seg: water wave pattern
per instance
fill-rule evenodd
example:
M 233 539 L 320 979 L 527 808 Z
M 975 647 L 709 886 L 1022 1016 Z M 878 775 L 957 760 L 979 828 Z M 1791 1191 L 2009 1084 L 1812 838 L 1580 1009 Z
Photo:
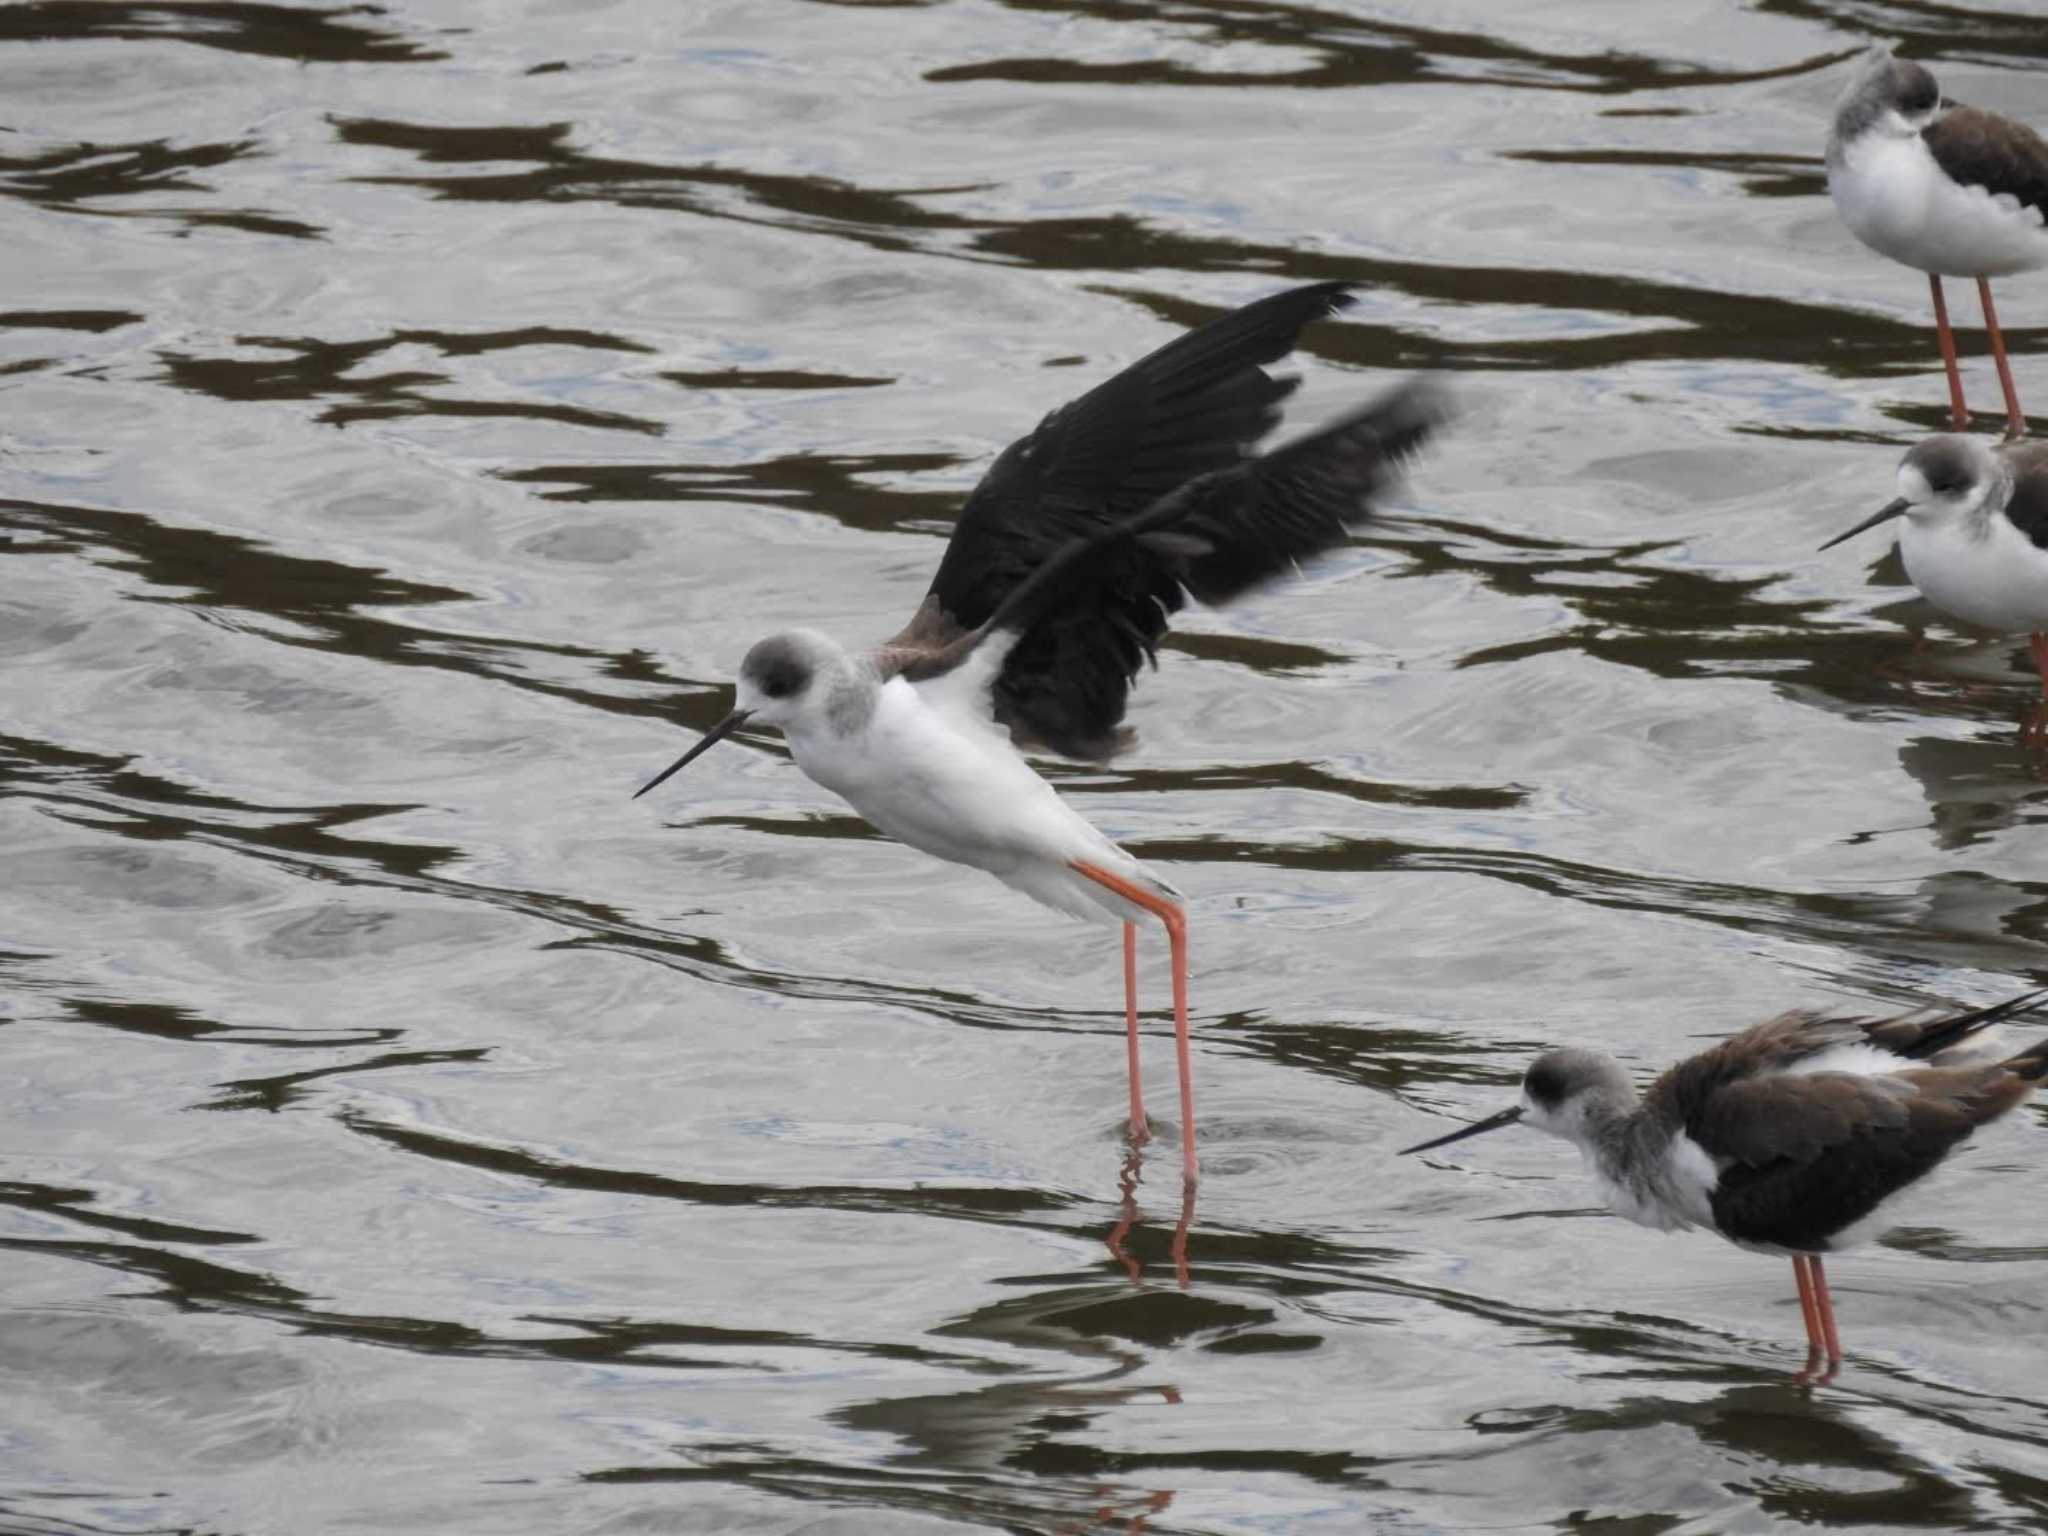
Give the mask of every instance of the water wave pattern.
M 0 1346 L 0 1530 L 45 1533 L 584 1530 L 833 1531 L 2037 1530 L 2048 1513 L 2040 1332 L 2048 1227 L 2033 1211 L 2039 1109 L 1986 1131 L 1880 1243 L 1830 1265 L 1850 1358 L 1836 1387 L 1807 1393 L 1784 1263 L 1610 1219 L 1561 1146 L 1503 1134 L 1421 1161 L 1393 1150 L 1501 1105 L 1543 1045 L 1596 1045 L 1645 1071 L 1783 1007 L 1982 1002 L 2048 981 L 2047 771 L 2015 734 L 2036 687 L 2019 640 L 1968 636 L 1919 602 L 1882 543 L 1814 548 L 1891 497 L 1897 458 L 1947 415 L 1923 281 L 1857 247 L 1826 203 L 1820 145 L 1848 61 L 1877 36 L 1930 63 L 1948 95 L 2048 125 L 2048 34 L 2026 8 L 1728 0 L 1676 30 L 1658 7 L 1011 1 L 578 6 L 31 1 L 0 9 L 0 202 L 9 286 L 0 322 Z M 1203 1184 L 1177 1188 L 1163 945 L 1143 940 L 1151 1145 L 1126 1148 L 1117 942 L 888 842 L 797 773 L 776 736 L 743 732 L 643 802 L 630 791 L 723 712 L 745 646 L 792 622 L 871 642 L 915 609 L 966 493 L 1004 442 L 1174 332 L 1290 282 L 1356 282 L 1358 305 L 1305 335 L 1286 432 L 1323 422 L 1404 372 L 1442 374 L 1461 413 L 1397 499 L 1334 556 L 1224 612 L 1188 611 L 1133 695 L 1139 749 L 1106 768 L 1044 764 L 1064 795 L 1189 893 Z M 2000 290 L 2023 401 L 2048 388 L 2048 288 L 2022 275 Z M 1990 430 L 1997 393 L 1967 296 L 1956 302 L 1968 386 Z

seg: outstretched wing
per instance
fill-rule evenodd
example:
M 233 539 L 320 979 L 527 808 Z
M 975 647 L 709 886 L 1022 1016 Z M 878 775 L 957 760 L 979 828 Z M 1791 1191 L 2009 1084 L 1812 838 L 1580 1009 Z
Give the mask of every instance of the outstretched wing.
M 998 719 L 1020 720 L 1041 741 L 1113 745 L 1129 673 L 1115 673 L 1113 698 L 1098 690 L 1106 672 L 1081 660 L 1062 666 L 1063 647 L 1087 641 L 1103 610 L 1121 599 L 1125 572 L 1138 569 L 1172 589 L 1175 610 L 1183 588 L 1205 603 L 1223 603 L 1341 541 L 1378 493 L 1448 412 L 1442 393 L 1427 379 L 1415 379 L 1333 424 L 1266 455 L 1189 480 L 1139 513 L 1063 545 L 1010 591 L 981 625 L 940 645 L 889 652 L 892 668 L 915 682 L 964 672 L 989 678 Z M 1050 669 L 1033 662 L 1034 649 L 1055 659 Z
M 1262 367 L 1288 355 L 1306 323 L 1348 306 L 1348 283 L 1330 282 L 1292 289 L 1232 311 L 1170 342 L 1045 418 L 1032 433 L 1005 448 L 969 497 L 920 612 L 890 645 L 906 652 L 936 650 L 982 628 L 1009 595 L 1061 548 L 1140 512 L 1195 478 L 1235 466 L 1272 427 L 1296 381 L 1275 379 Z M 1021 739 L 1073 757 L 1100 761 L 1123 745 L 1118 732 L 1130 683 L 1182 601 L 1178 579 L 1153 550 L 1128 542 L 1105 552 L 1092 607 L 1063 610 L 1019 637 L 995 682 L 995 715 Z

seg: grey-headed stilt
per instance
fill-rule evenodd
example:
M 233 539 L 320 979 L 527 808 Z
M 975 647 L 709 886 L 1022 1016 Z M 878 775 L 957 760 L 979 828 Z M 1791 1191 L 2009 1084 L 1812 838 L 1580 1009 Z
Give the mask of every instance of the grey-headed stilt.
M 1821 1257 L 1881 1230 L 1888 1200 L 1935 1168 L 1970 1133 L 2019 1104 L 2048 1073 L 2048 1040 L 2013 1055 L 1988 1047 L 1990 1027 L 2048 999 L 2039 991 L 1971 1012 L 1931 1019 L 1922 1014 L 1876 1019 L 1792 1011 L 1747 1029 L 1668 1069 L 1640 1095 L 1620 1064 L 1604 1054 L 1574 1049 L 1546 1051 L 1527 1068 L 1517 1105 L 1402 1152 L 1421 1152 L 1521 1121 L 1577 1144 L 1616 1213 L 1661 1231 L 1705 1226 L 1743 1248 L 1791 1256 L 1810 1348 L 1802 1380 L 1831 1379 L 1843 1356 Z
M 849 651 L 814 630 L 794 629 L 760 640 L 743 657 L 733 710 L 639 793 L 646 793 L 741 725 L 780 728 L 799 767 L 888 835 L 939 858 L 978 867 L 1039 901 L 1079 917 L 1123 924 L 1131 1136 L 1148 1135 L 1139 1077 L 1135 923 L 1157 917 L 1169 934 L 1186 1180 L 1197 1178 L 1183 901 L 1173 887 L 1083 819 L 1026 763 L 1021 747 L 1100 763 L 1133 743 L 1122 723 L 1130 684 L 1188 594 L 1207 605 L 1224 603 L 1340 542 L 1445 415 L 1443 395 L 1425 379 L 1409 381 L 1327 426 L 1257 458 L 1249 455 L 1297 383 L 1264 372 L 1291 351 L 1303 326 L 1349 305 L 1348 283 L 1322 283 L 1285 291 L 1226 314 L 1174 340 L 1050 415 L 1000 454 L 967 500 L 928 594 L 906 629 L 869 651 Z
M 1990 291 L 1989 279 L 2048 265 L 2048 144 L 2028 126 L 2001 115 L 1945 101 L 1929 71 L 1878 46 L 1865 58 L 1837 103 L 1826 153 L 1829 192 L 1844 222 L 1862 242 L 1888 258 L 1928 273 L 1956 432 L 1969 424 L 1941 280 L 1943 276 L 1975 278 L 2007 411 L 2009 438 L 2026 430 Z
M 1959 434 L 1943 434 L 1923 440 L 1908 452 L 1897 471 L 1898 496 L 1874 514 L 1820 547 L 1825 550 L 1886 521 L 1903 517 L 1898 546 L 1910 580 L 1932 604 L 1965 623 L 2003 633 L 2029 632 L 2031 654 L 2041 679 L 2042 697 L 2022 730 L 2022 741 L 2040 740 L 2048 731 L 2048 442 L 1991 443 Z

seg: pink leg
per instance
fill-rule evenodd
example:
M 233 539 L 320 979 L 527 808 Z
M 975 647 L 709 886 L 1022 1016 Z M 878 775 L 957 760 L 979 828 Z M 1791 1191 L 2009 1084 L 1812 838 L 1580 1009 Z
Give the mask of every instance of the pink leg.
M 1190 1196 L 1198 1178 L 1196 1154 L 1196 1127 L 1192 1086 L 1191 1037 L 1188 1005 L 1187 937 L 1184 913 L 1177 908 L 1167 920 L 1172 968 L 1172 984 L 1176 1038 L 1176 1053 L 1183 1127 L 1184 1177 Z
M 1937 324 L 1938 339 L 1950 391 L 1952 430 L 1958 432 L 1967 431 L 1968 415 L 1961 382 L 1956 348 L 1939 275 L 1930 273 L 1929 278 Z
M 2048 738 L 2048 633 L 2037 631 L 2029 636 L 2030 651 L 2041 679 L 2042 699 L 2028 712 L 2020 733 L 2021 746 L 2038 745 Z
M 2007 440 L 2017 440 L 2025 435 L 2026 423 L 2020 407 L 1997 320 L 1988 280 L 1980 276 L 1977 281 L 1981 304 L 2007 411 Z
M 1188 1009 L 1186 914 L 1178 903 L 1154 893 L 1084 860 L 1075 860 L 1071 867 L 1077 872 L 1161 918 L 1168 932 L 1172 967 L 1172 984 L 1183 1131 L 1184 1178 L 1191 1185 L 1198 1179 L 1195 1148 L 1196 1134 L 1193 1103 L 1190 1030 Z
M 1835 1367 L 1839 1365 L 1843 1357 L 1822 1259 L 1819 1254 L 1808 1256 L 1814 1287 L 1816 1309 L 1820 1322 L 1829 1365 L 1828 1377 L 1832 1377 Z
M 1812 1284 L 1805 1254 L 1794 1254 L 1791 1261 L 1794 1268 L 1803 1320 L 1809 1344 L 1819 1350 L 1821 1346 L 1821 1335 Z
M 1140 1051 L 1137 998 L 1137 932 L 1135 923 L 1124 923 L 1123 931 L 1124 978 L 1126 999 L 1127 1049 L 1130 1102 L 1129 1134 L 1132 1145 L 1142 1145 L 1149 1137 L 1148 1122 L 1142 1099 Z
M 1822 1362 L 1824 1347 L 1811 1276 L 1807 1267 L 1807 1257 L 1802 1254 L 1794 1254 L 1791 1260 L 1795 1274 L 1803 1320 L 1809 1348 L 1805 1367 L 1796 1377 L 1803 1383 L 1813 1380 Z

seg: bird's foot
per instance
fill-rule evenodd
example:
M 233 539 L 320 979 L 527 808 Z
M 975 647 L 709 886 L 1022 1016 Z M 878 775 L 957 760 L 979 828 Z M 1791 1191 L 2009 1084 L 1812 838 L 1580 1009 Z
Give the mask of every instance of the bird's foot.
M 1802 1369 L 1792 1375 L 1791 1380 L 1795 1385 L 1805 1387 L 1830 1385 L 1835 1379 L 1841 1363 L 1840 1358 L 1830 1358 L 1816 1345 L 1810 1345 L 1806 1363 Z
M 2048 698 L 2031 706 L 2022 718 L 2017 740 L 2022 750 L 2040 750 L 2048 747 Z

